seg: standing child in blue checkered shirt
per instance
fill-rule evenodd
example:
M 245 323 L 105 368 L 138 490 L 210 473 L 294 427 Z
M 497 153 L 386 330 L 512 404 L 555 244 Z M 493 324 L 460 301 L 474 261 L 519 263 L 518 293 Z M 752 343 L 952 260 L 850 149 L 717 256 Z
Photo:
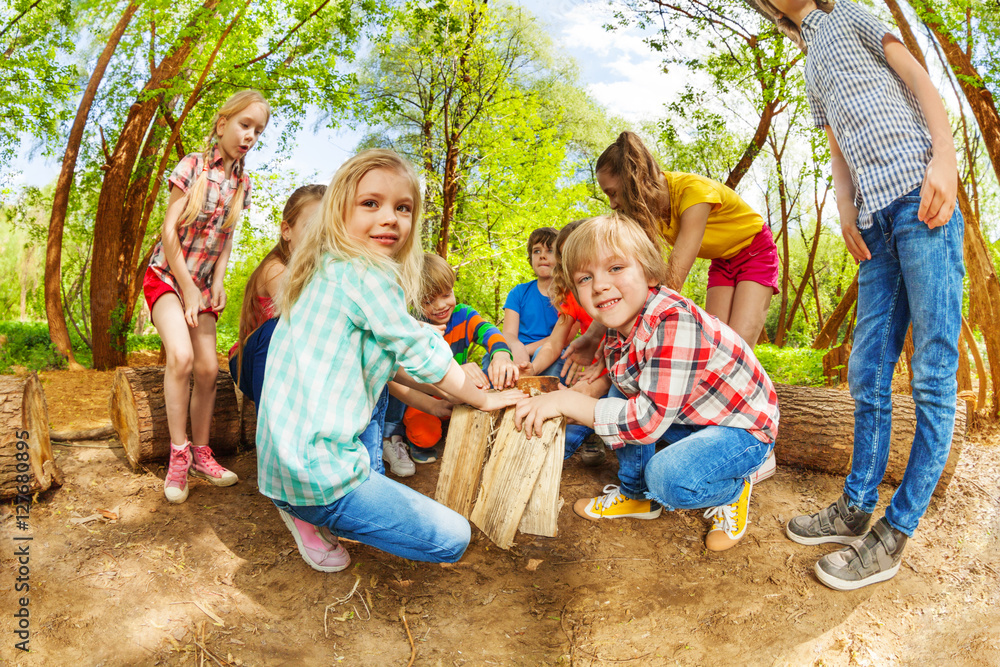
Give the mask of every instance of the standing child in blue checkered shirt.
M 850 0 L 756 0 L 786 34 L 808 52 L 804 75 L 815 124 L 827 130 L 843 236 L 851 255 L 860 263 L 857 320 L 849 369 L 849 387 L 856 404 L 852 467 L 840 498 L 818 513 L 793 518 L 785 528 L 789 539 L 804 544 L 838 543 L 849 546 L 824 557 L 814 567 L 822 583 L 839 590 L 851 590 L 892 578 L 900 567 L 902 550 L 926 510 L 949 454 L 955 417 L 958 357 L 957 342 L 961 324 L 963 276 L 963 219 L 955 207 L 957 180 L 956 156 L 949 123 L 941 98 L 928 76 L 902 43 L 876 19 Z M 916 430 L 905 475 L 881 519 L 870 526 L 890 448 L 892 375 L 911 321 L 914 344 L 912 393 L 916 406 Z
M 451 397 L 486 411 L 511 405 L 524 394 L 516 390 L 488 394 L 477 388 L 454 360 L 449 346 L 435 330 L 421 326 L 406 310 L 417 298 L 423 257 L 419 244 L 420 186 L 412 167 L 393 151 L 371 149 L 354 156 L 338 169 L 288 268 L 285 288 L 279 296 L 280 319 L 274 330 L 267 361 L 257 431 L 259 489 L 277 505 L 305 560 L 316 570 L 339 571 L 351 561 L 336 537 L 346 537 L 411 560 L 452 563 L 462 556 L 470 539 L 470 525 L 461 515 L 371 469 L 370 454 L 360 439 L 384 386 L 401 369 L 420 382 L 432 383 Z M 320 528 L 319 534 L 303 531 L 293 518 Z

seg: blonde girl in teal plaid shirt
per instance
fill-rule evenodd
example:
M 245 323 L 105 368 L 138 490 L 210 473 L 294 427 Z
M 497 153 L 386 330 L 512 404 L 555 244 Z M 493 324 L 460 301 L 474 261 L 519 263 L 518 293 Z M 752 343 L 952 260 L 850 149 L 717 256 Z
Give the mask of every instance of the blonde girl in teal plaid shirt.
M 369 454 L 359 438 L 386 383 L 402 371 L 418 381 L 435 385 L 456 402 L 465 402 L 486 411 L 511 405 L 524 395 L 516 390 L 487 394 L 475 386 L 453 359 L 448 345 L 436 331 L 423 327 L 406 312 L 417 296 L 422 258 L 419 242 L 420 186 L 412 167 L 393 151 L 370 149 L 350 159 L 337 171 L 321 203 L 319 218 L 312 221 L 290 262 L 287 283 L 278 301 L 280 316 L 269 349 L 259 415 L 257 436 L 259 489 L 277 505 L 309 565 L 329 572 L 345 568 L 350 561 L 335 536 L 347 537 L 412 560 L 450 563 L 460 558 L 468 544 L 471 529 L 464 517 L 371 469 Z M 303 549 L 303 536 L 289 517 L 318 526 L 329 547 L 324 555 L 315 542 Z

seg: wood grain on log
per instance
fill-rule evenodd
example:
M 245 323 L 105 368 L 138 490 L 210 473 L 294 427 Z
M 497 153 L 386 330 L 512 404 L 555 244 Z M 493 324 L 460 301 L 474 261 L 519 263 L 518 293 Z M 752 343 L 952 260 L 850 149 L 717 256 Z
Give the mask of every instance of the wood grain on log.
M 44 394 L 36 374 L 32 373 L 26 377 L 0 376 L 0 499 L 10 498 L 26 491 L 28 495 L 47 490 L 53 486 L 61 486 L 63 482 L 62 474 L 53 456 L 50 440 L 47 407 Z
M 496 418 L 495 413 L 487 413 L 466 405 L 459 405 L 454 408 L 450 421 L 435 496 L 436 500 L 469 519 L 479 486 Z
M 109 406 L 112 423 L 124 448 L 130 465 L 136 470 L 144 463 L 166 461 L 169 456 L 170 437 L 163 394 L 163 366 L 137 368 L 119 367 L 115 372 Z M 219 369 L 215 405 L 210 435 L 210 444 L 217 457 L 236 453 L 239 447 L 240 417 L 233 381 L 228 371 Z M 190 422 L 186 428 L 190 435 Z
M 785 385 L 775 383 L 775 387 L 779 398 L 780 420 L 775 449 L 775 457 L 779 465 L 814 470 L 844 477 L 850 472 L 854 437 L 854 401 L 848 392 L 834 389 Z M 915 405 L 912 396 L 893 394 L 891 447 L 884 481 L 895 486 L 901 482 L 906 466 L 916 426 Z M 964 441 L 967 427 L 965 405 L 959 404 L 956 411 L 955 427 L 950 454 L 934 495 L 943 495 L 954 474 Z

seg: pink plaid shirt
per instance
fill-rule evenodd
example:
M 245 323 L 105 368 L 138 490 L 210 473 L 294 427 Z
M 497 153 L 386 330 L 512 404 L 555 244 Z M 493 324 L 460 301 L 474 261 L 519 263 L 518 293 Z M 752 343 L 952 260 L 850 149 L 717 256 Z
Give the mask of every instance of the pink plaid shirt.
M 611 448 L 618 448 L 627 443 L 651 444 L 657 442 L 673 423 L 695 426 L 717 425 L 745 429 L 763 442 L 772 443 L 777 433 L 779 413 L 774 387 L 748 345 L 730 328 L 695 305 L 692 301 L 665 287 L 650 288 L 645 306 L 628 336 L 610 330 L 604 352 L 610 377 L 615 385 L 628 399 L 608 398 L 599 400 L 595 409 L 595 430 Z
M 187 193 L 203 171 L 207 172 L 206 196 L 197 218 L 192 222 L 178 226 L 178 237 L 187 268 L 196 286 L 200 288 L 205 302 L 210 302 L 213 272 L 217 261 L 236 229 L 224 230 L 222 226 L 230 208 L 231 200 L 240 181 L 234 174 L 226 180 L 221 151 L 215 146 L 211 162 L 205 166 L 202 153 L 190 153 L 182 159 L 169 177 L 168 183 Z M 148 266 L 162 280 L 173 288 L 183 302 L 181 290 L 169 267 L 161 240 L 157 243 Z M 247 210 L 250 205 L 250 184 L 248 176 L 244 173 L 242 177 L 244 184 L 243 210 Z

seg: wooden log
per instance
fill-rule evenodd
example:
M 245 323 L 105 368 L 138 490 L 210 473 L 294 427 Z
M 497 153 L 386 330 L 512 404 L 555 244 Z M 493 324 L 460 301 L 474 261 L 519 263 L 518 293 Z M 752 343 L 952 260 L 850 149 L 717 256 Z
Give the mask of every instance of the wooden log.
M 469 520 L 476 525 L 494 542 L 503 549 L 509 549 L 513 544 L 513 539 L 547 456 L 549 447 L 557 447 L 562 454 L 565 438 L 557 439 L 559 435 L 564 433 L 564 418 L 552 419 L 545 422 L 541 438 L 528 439 L 527 435 L 514 429 L 514 409 L 507 409 L 502 417 L 488 461 L 483 471 L 482 486 Z
M 62 431 L 57 431 L 51 430 L 49 433 L 50 440 L 57 442 L 67 442 L 91 440 L 104 440 L 113 437 L 115 433 L 113 425 L 109 423 L 103 426 L 87 429 L 77 429 Z
M 553 441 L 548 446 L 541 470 L 519 524 L 519 531 L 523 533 L 548 537 L 557 536 L 558 515 L 562 505 L 559 495 L 565 448 L 565 419 L 559 419 L 560 427 L 553 437 Z
M 18 495 L 32 495 L 63 484 L 63 476 L 52 454 L 46 400 L 36 373 L 32 373 L 26 377 L 0 376 L 0 499 L 12 498 Z
M 132 468 L 138 470 L 141 464 L 168 460 L 170 438 L 163 395 L 163 382 L 164 366 L 137 368 L 119 367 L 115 372 L 109 406 L 112 423 Z M 240 418 L 233 381 L 228 371 L 219 369 L 216 398 L 209 443 L 218 457 L 237 453 L 239 444 Z M 190 435 L 190 422 L 186 427 Z
M 490 440 L 496 420 L 496 413 L 487 413 L 466 405 L 459 405 L 454 408 L 450 421 L 435 496 L 436 500 L 466 517 L 470 517 L 482 475 L 483 467 L 487 457 Z
M 784 385 L 775 383 L 781 413 L 777 440 L 775 444 L 775 455 L 778 465 L 815 470 L 838 476 L 845 476 L 850 472 L 854 434 L 854 401 L 848 392 L 832 389 Z M 896 486 L 901 482 L 906 466 L 916 426 L 915 405 L 910 395 L 894 394 L 893 398 L 891 446 L 887 468 L 883 481 Z M 964 441 L 967 425 L 965 402 L 960 402 L 956 411 L 956 421 L 950 454 L 934 495 L 943 496 L 954 474 Z
M 256 444 L 257 414 L 254 402 L 244 394 L 240 402 L 240 409 L 239 446 L 242 451 L 248 451 L 255 448 Z

